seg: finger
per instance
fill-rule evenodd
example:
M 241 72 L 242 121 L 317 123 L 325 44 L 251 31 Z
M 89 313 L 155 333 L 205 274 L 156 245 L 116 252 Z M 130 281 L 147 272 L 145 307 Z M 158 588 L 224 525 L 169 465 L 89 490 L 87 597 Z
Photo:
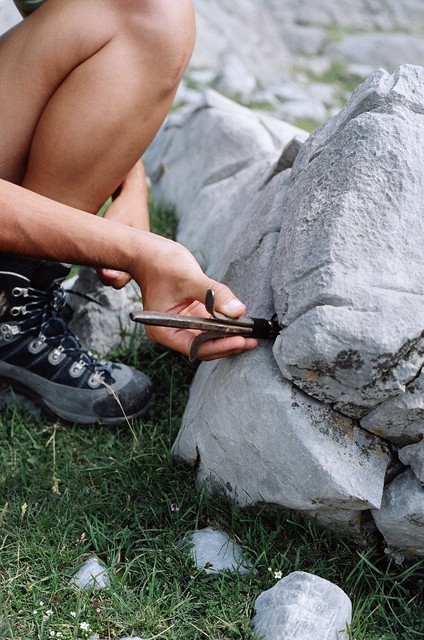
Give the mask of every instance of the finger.
M 214 304 L 216 311 L 221 313 L 230 317 L 238 317 L 244 314 L 246 307 L 234 294 L 229 287 L 210 278 L 201 272 L 197 264 L 197 268 L 194 271 L 190 280 L 182 280 L 183 289 L 179 291 L 179 301 L 172 310 L 178 312 L 181 305 L 181 299 L 184 300 L 185 307 L 188 299 L 200 301 L 201 303 L 205 303 L 207 291 L 213 289 L 215 296 Z
M 205 342 L 200 346 L 197 357 L 201 360 L 211 360 L 226 357 L 240 353 L 245 350 L 254 349 L 257 345 L 257 340 L 240 336 L 233 336 L 225 338 L 212 339 Z M 192 343 L 198 333 L 190 330 L 173 329 L 160 327 L 146 327 L 146 334 L 149 339 L 162 344 L 187 356 L 189 355 Z
M 214 306 L 215 310 L 229 317 L 238 317 L 244 314 L 246 310 L 245 306 L 233 293 L 227 286 L 209 279 L 209 287 L 207 288 L 214 290 Z
M 232 336 L 234 337 L 216 339 L 210 340 L 203 343 L 199 349 L 197 356 L 199 360 L 205 361 L 209 361 L 221 358 L 237 355 L 247 350 L 253 349 L 257 347 L 257 340 L 240 336 Z
M 107 286 L 111 286 L 116 289 L 120 289 L 130 282 L 132 278 L 129 274 L 121 271 L 110 269 L 102 268 L 97 270 L 98 275 L 102 283 Z

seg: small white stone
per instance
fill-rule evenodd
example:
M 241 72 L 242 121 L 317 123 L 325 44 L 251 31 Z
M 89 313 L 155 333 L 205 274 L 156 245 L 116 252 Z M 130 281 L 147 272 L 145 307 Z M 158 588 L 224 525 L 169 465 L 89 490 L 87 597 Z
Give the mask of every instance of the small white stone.
M 216 530 L 210 527 L 207 527 L 191 534 L 188 539 L 192 544 L 192 552 L 194 561 L 199 569 L 204 569 L 206 573 L 216 573 L 223 570 L 236 571 L 242 574 L 252 571 L 251 563 L 245 558 L 241 549 L 231 538 L 228 534 L 222 531 Z
M 253 620 L 254 632 L 264 640 L 348 640 L 347 627 L 351 623 L 352 606 L 349 598 L 338 586 L 320 577 L 304 572 L 293 572 L 281 580 L 270 589 L 260 594 L 255 603 L 255 615 Z
M 71 580 L 71 583 L 82 589 L 89 589 L 100 590 L 108 587 L 110 583 L 106 568 L 94 555 L 86 561 L 74 575 Z

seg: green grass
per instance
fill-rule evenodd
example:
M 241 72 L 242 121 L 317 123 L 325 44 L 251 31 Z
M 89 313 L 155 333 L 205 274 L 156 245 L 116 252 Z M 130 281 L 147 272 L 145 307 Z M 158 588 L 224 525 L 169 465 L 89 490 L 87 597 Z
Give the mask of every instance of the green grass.
M 311 132 L 312 132 L 319 127 L 322 123 L 318 122 L 315 120 L 307 118 L 295 118 L 292 123 L 293 125 L 298 127 L 306 131 Z
M 424 562 L 399 569 L 374 550 L 363 552 L 336 535 L 316 529 L 314 525 L 286 512 L 239 508 L 196 487 L 193 470 L 174 463 L 169 449 L 179 427 L 195 367 L 177 354 L 136 340 L 113 356 L 142 368 L 153 378 L 157 399 L 147 421 L 122 429 L 66 426 L 9 408 L 0 416 L 0 634 L 2 640 L 46 640 L 59 632 L 63 640 L 86 637 L 78 625 L 85 623 L 103 639 L 117 639 L 129 635 L 180 640 L 252 640 L 251 619 L 255 598 L 275 583 L 274 572 L 307 571 L 328 579 L 341 586 L 353 601 L 354 615 L 351 636 L 354 640 L 414 640 L 424 633 L 422 605 Z M 235 537 L 255 565 L 257 572 L 243 578 L 236 574 L 209 576 L 194 568 L 189 554 L 181 543 L 187 533 L 207 525 L 220 527 Z M 112 585 L 100 593 L 78 591 L 68 583 L 74 571 L 93 553 L 108 566 Z M 168 233 L 174 223 L 171 210 L 159 212 L 160 227 Z M 179 504 L 179 511 L 170 510 L 171 503 Z
M 351 93 L 356 87 L 364 81 L 364 79 L 349 71 L 348 66 L 345 61 L 338 59 L 333 59 L 329 68 L 324 74 L 318 74 L 310 70 L 303 71 L 312 81 L 315 81 L 334 85 L 340 89 L 341 94 Z

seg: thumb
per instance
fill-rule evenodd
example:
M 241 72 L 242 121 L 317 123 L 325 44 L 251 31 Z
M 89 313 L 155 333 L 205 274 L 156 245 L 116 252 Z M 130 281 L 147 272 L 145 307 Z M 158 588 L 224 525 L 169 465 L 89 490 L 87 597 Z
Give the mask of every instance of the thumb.
M 235 318 L 244 314 L 246 309 L 245 305 L 241 302 L 227 286 L 209 279 L 209 285 L 208 289 L 212 289 L 214 293 L 214 307 L 216 311 L 225 315 L 226 316 Z

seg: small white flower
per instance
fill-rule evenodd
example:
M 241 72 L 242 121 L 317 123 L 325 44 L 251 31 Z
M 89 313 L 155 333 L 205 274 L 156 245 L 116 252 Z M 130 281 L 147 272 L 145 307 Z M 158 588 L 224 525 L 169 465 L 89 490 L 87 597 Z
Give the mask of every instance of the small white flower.
M 39 606 L 44 606 L 44 602 L 40 600 L 39 602 Z
M 85 631 L 89 631 L 90 630 L 90 626 L 89 623 L 85 622 L 80 622 L 79 626 L 81 630 Z
M 50 617 L 53 613 L 52 609 L 48 609 L 47 611 L 46 609 L 45 615 L 48 617 Z
M 71 617 L 76 618 L 77 614 L 75 611 L 71 611 L 70 613 Z
M 37 608 L 36 610 L 35 608 L 32 613 L 34 614 L 32 615 L 36 615 L 38 612 Z
M 274 576 L 276 580 L 280 580 L 282 577 L 282 571 L 275 571 L 274 574 Z
M 271 572 L 272 570 L 272 568 L 270 567 L 268 567 L 268 571 Z
M 61 637 L 63 636 L 62 632 L 58 631 L 56 634 L 56 637 Z
M 52 629 L 50 632 L 50 636 L 53 637 L 56 635 L 54 631 Z

